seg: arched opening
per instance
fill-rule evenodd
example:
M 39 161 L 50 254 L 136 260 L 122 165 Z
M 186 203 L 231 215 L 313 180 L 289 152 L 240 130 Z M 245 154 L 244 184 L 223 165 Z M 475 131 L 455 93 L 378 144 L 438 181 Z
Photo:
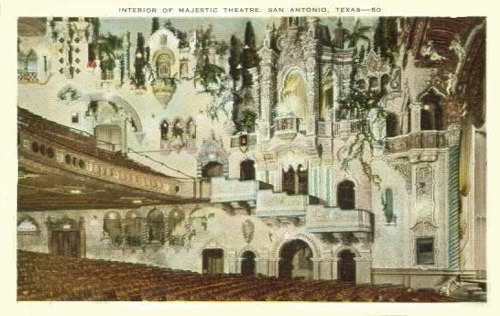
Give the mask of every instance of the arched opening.
M 202 177 L 205 178 L 218 177 L 223 175 L 223 165 L 220 163 L 216 161 L 211 161 L 209 162 L 203 166 L 202 171 Z
M 115 152 L 120 150 L 122 146 L 122 132 L 121 127 L 117 125 L 103 124 L 104 125 L 99 125 L 95 127 L 95 135 L 97 142 L 97 146 L 100 148 Z
M 321 100 L 320 115 L 320 119 L 324 121 L 327 117 L 327 113 L 329 109 L 333 107 L 333 97 L 334 99 L 333 90 L 333 81 L 331 77 L 328 77 L 325 81 L 322 88 Z
M 313 263 L 311 259 L 313 256 L 312 251 L 308 244 L 301 240 L 297 239 L 285 243 L 281 249 L 280 254 L 281 261 L 279 263 L 279 278 L 285 278 L 298 277 L 306 279 L 313 279 Z
M 255 178 L 255 162 L 252 160 L 245 160 L 240 163 L 240 180 L 254 180 Z
M 188 60 L 186 59 L 180 61 L 180 67 L 179 71 L 181 79 L 182 78 L 188 78 L 189 71 L 188 68 Z
M 398 118 L 396 114 L 394 113 L 388 113 L 386 117 L 386 136 L 389 137 L 393 137 L 398 135 Z
M 281 102 L 279 106 L 278 111 L 280 116 L 287 116 L 291 115 L 295 116 L 299 118 L 303 121 L 307 118 L 308 113 L 307 100 L 307 87 L 306 82 L 302 75 L 297 71 L 292 71 L 286 76 L 281 93 Z
M 214 248 L 216 249 L 204 249 L 202 252 L 202 266 L 203 274 L 220 274 L 224 273 L 224 254 L 222 249 Z
M 167 53 L 162 53 L 164 54 L 160 54 L 156 60 L 156 66 L 157 74 L 158 78 L 164 79 L 165 78 L 171 78 L 171 66 L 173 63 L 173 56 Z
M 391 188 L 387 188 L 385 191 L 384 204 L 384 211 L 387 223 L 391 223 L 393 222 L 395 218 L 394 214 L 393 199 L 393 192 Z
M 169 129 L 169 125 L 167 121 L 165 120 L 163 120 L 160 126 L 161 138 L 161 140 L 168 140 Z
M 26 63 L 27 61 L 27 66 L 26 66 L 28 74 L 29 73 L 37 73 L 38 71 L 38 58 L 36 53 L 34 50 L 30 50 L 30 51 L 27 56 Z
M 106 213 L 104 220 L 104 224 L 103 226 L 104 230 L 108 235 L 113 245 L 117 246 L 121 244 L 123 240 L 122 239 L 122 230 L 121 217 L 119 213 L 115 211 L 110 212 Z
M 355 207 L 355 195 L 354 184 L 352 181 L 346 180 L 340 183 L 339 184 L 337 190 L 337 201 L 340 208 L 341 209 L 354 209 Z
M 193 120 L 191 119 L 190 119 L 187 124 L 187 131 L 188 137 L 192 139 L 196 138 L 196 126 Z
M 384 74 L 381 78 L 380 83 L 380 87 L 381 95 L 383 96 L 388 94 L 389 90 L 388 91 L 388 86 L 390 81 L 390 77 L 388 74 Z
M 143 237 L 142 230 L 143 232 L 142 218 L 134 211 L 129 211 L 126 215 L 125 227 L 125 231 L 126 239 L 128 246 L 141 246 L 143 242 Z
M 421 109 L 421 130 L 444 130 L 446 123 L 441 100 L 442 98 L 433 91 L 435 90 L 431 90 L 420 99 L 423 105 Z
M 338 270 L 337 273 L 338 273 L 337 277 L 339 281 L 348 282 L 356 282 L 356 263 L 354 259 L 356 255 L 351 251 L 347 249 L 340 252 L 338 256 L 338 260 L 337 265 Z
M 303 168 L 303 166 L 299 164 L 298 169 L 297 175 L 298 179 L 298 194 L 308 194 L 308 170 Z
M 374 92 L 379 90 L 379 81 L 377 77 L 371 76 L 373 77 L 369 77 L 368 84 L 368 89 L 370 92 Z
M 295 194 L 295 171 L 292 166 L 289 166 L 288 170 L 287 171 L 283 171 L 282 184 L 282 191 L 287 193 L 290 194 Z
M 255 275 L 255 254 L 251 251 L 246 251 L 242 254 L 241 269 L 241 274 L 245 276 L 250 276 Z
M 148 230 L 148 239 L 149 243 L 156 243 L 163 244 L 165 240 L 165 223 L 163 213 L 157 209 L 153 209 L 147 216 Z

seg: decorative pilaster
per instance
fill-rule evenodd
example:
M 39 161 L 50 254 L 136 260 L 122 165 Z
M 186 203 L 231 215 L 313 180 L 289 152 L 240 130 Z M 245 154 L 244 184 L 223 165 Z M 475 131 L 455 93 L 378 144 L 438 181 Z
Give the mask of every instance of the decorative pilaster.
M 320 278 L 320 262 L 323 260 L 320 258 L 314 257 L 310 259 L 313 263 L 313 279 L 315 280 L 319 280 Z
M 263 48 L 258 52 L 261 58 L 260 67 L 260 117 L 259 126 L 261 141 L 270 139 L 270 127 L 273 123 L 272 110 L 276 102 L 276 71 L 275 67 L 277 60 L 277 55 L 271 48 Z
M 416 132 L 420 131 L 421 121 L 421 110 L 422 104 L 420 103 L 412 103 L 414 104 L 410 104 L 411 114 L 411 132 Z
M 354 259 L 356 263 L 356 284 L 364 284 L 371 283 L 371 259 L 362 257 L 355 257 Z
M 460 200 L 459 177 L 459 152 L 460 148 L 458 140 L 460 136 L 460 129 L 449 129 L 450 135 L 449 140 L 451 140 L 449 149 L 448 168 L 448 261 L 448 268 L 454 270 L 459 269 L 459 263 L 460 241 L 459 234 L 460 212 Z

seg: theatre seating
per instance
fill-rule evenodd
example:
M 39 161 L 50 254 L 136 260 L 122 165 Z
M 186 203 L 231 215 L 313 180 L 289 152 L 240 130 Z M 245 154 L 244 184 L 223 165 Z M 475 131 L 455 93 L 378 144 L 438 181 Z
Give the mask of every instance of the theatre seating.
M 401 302 L 448 302 L 453 300 L 429 290 L 412 291 L 398 286 L 357 285 L 335 281 L 306 281 L 298 279 L 233 275 L 203 275 L 192 272 L 181 272 L 169 269 L 138 264 L 99 260 L 68 258 L 24 251 L 18 251 L 17 265 L 18 269 L 18 300 L 23 301 L 168 301 L 172 300 L 183 301 L 361 301 L 378 302 L 382 301 Z

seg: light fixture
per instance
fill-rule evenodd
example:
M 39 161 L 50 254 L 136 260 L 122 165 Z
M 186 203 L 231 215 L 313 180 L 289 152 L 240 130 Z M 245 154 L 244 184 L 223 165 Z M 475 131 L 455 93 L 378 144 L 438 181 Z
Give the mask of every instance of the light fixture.
M 142 200 L 136 199 L 131 201 L 133 202 L 131 203 L 136 204 L 142 204 Z
M 77 189 L 71 189 L 70 192 L 72 194 L 80 194 L 83 192 L 81 190 Z

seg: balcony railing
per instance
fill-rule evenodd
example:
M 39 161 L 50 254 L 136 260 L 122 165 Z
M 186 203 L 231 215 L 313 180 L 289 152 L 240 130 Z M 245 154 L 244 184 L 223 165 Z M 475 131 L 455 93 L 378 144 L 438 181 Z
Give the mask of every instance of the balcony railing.
M 411 149 L 441 148 L 447 147 L 447 142 L 446 138 L 445 131 L 438 131 L 433 130 L 429 131 L 421 131 L 395 137 L 387 138 L 386 143 L 386 148 L 389 153 L 394 153 L 405 152 Z
M 251 146 L 256 144 L 257 142 L 257 137 L 255 133 L 250 133 L 252 134 L 247 134 L 235 135 L 231 137 L 231 146 L 232 148 L 237 147 Z
M 368 127 L 367 121 L 364 119 L 354 119 L 352 120 L 342 120 L 334 123 L 333 126 L 333 132 L 334 136 L 346 136 L 356 134 L 361 132 L 366 128 Z
M 285 139 L 293 138 L 298 132 L 301 126 L 299 118 L 295 117 L 279 117 L 274 120 L 274 135 L 279 137 Z
M 256 215 L 262 217 L 269 217 L 304 216 L 308 205 L 319 202 L 316 198 L 306 195 L 288 195 L 287 193 L 283 192 L 276 193 L 271 190 L 262 190 L 257 192 L 257 202 Z
M 372 213 L 366 210 L 357 209 L 347 210 L 343 210 L 339 208 L 331 208 L 318 205 L 312 205 L 307 208 L 306 217 L 306 230 L 313 233 L 332 232 L 336 233 L 345 232 L 373 232 L 373 217 Z
M 253 201 L 257 200 L 257 193 L 259 189 L 272 189 L 272 185 L 256 180 L 250 180 L 228 179 L 221 177 L 213 177 L 211 180 L 211 202 L 216 203 L 247 201 Z

